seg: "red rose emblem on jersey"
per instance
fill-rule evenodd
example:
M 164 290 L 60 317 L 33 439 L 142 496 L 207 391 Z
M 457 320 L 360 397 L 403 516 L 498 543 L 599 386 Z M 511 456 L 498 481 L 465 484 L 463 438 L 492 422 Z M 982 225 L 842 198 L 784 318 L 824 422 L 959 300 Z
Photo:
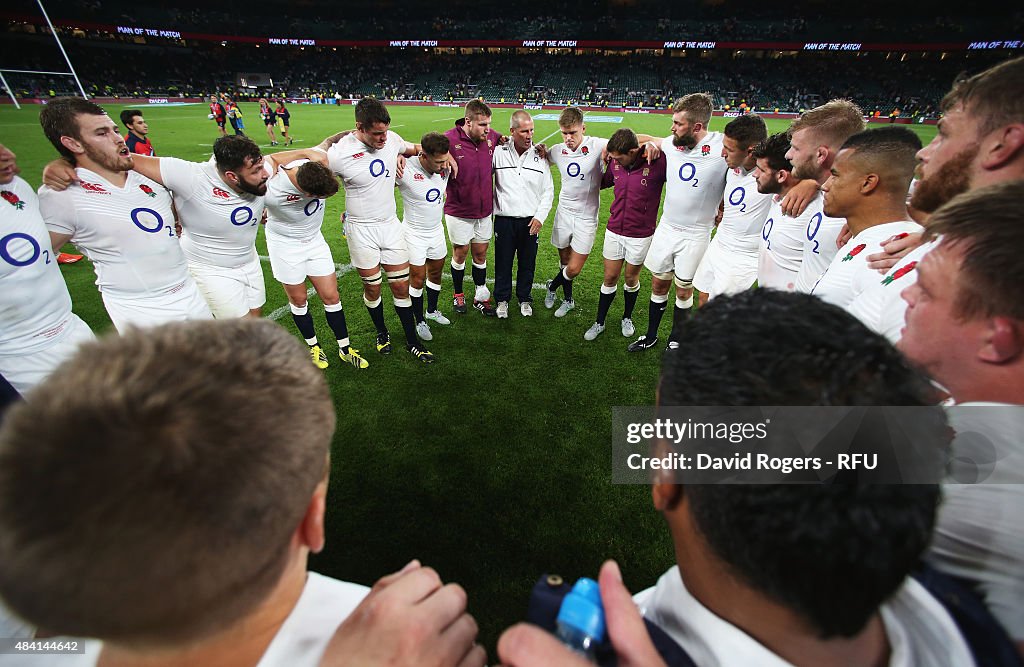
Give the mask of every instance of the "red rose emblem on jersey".
M 588 147 L 584 146 L 581 150 L 583 155 L 587 155 L 589 154 L 589 150 Z
M 853 249 L 840 261 L 844 262 L 849 261 L 859 254 L 866 248 L 866 244 L 860 244 Z
M 215 187 L 211 190 L 213 195 L 219 198 L 226 199 L 230 199 L 230 194 L 222 189 L 218 188 L 219 187 Z
M 16 194 L 12 192 L 4 190 L 5 191 L 0 192 L 0 196 L 18 210 L 22 210 L 24 208 L 24 204 Z
M 156 194 L 147 184 L 142 184 L 138 187 L 146 194 L 152 198 L 156 198 Z
M 916 268 L 917 261 L 913 261 L 899 269 L 889 276 L 886 276 L 881 283 L 883 285 L 888 285 L 909 273 Z
M 706 144 L 701 146 L 701 152 L 702 156 L 707 156 L 710 154 L 711 150 L 709 145 Z

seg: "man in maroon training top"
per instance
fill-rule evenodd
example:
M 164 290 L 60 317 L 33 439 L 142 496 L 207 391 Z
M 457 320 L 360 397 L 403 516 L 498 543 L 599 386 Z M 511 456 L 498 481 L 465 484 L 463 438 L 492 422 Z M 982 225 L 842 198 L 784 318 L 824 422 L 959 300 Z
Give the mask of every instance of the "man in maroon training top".
M 466 106 L 465 117 L 456 122 L 456 126 L 445 133 L 450 143 L 450 151 L 458 166 L 458 174 L 448 180 L 446 203 L 444 207 L 446 226 L 453 246 L 451 265 L 455 313 L 466 313 L 467 309 L 463 286 L 467 254 L 471 251 L 473 265 L 472 276 L 475 287 L 473 306 L 487 317 L 496 315 L 486 283 L 486 260 L 489 242 L 493 233 L 493 200 L 492 155 L 502 136 L 491 128 L 492 113 L 488 105 L 479 100 L 471 100 Z

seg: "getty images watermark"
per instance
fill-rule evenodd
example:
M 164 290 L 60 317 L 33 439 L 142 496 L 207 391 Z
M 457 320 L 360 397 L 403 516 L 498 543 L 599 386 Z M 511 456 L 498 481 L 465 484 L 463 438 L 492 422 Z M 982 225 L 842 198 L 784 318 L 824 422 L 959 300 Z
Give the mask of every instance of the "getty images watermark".
M 649 484 L 653 479 L 688 484 L 731 483 L 828 483 L 839 480 L 886 484 L 954 482 L 965 483 L 1024 483 L 1024 422 L 1024 408 L 1013 406 L 899 407 L 793 407 L 785 406 L 731 407 L 613 407 L 613 483 Z

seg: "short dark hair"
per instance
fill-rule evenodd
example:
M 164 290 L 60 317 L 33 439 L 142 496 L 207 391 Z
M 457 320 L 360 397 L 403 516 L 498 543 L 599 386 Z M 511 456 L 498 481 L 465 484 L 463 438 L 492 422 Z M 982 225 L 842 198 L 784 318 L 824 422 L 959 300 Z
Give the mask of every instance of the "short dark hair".
M 384 104 L 376 98 L 372 97 L 364 97 L 356 104 L 355 111 L 355 119 L 357 124 L 361 126 L 364 130 L 372 128 L 375 124 L 379 123 L 390 124 L 391 120 L 390 114 Z
M 338 192 L 339 188 L 338 180 L 328 167 L 318 162 L 310 161 L 299 166 L 295 174 L 298 187 L 305 193 L 321 199 L 329 198 Z
M 922 149 L 922 143 L 918 135 L 908 128 L 897 126 L 889 126 L 881 128 L 865 130 L 849 137 L 839 149 L 856 151 L 856 159 L 869 164 L 872 170 L 886 173 L 891 177 L 883 180 L 882 187 L 905 196 L 913 177 L 917 162 L 916 153 Z
M 46 104 L 40 112 L 40 123 L 46 137 L 62 156 L 74 162 L 76 157 L 61 141 L 61 136 L 68 136 L 80 141 L 82 139 L 77 120 L 78 115 L 107 115 L 103 108 L 90 101 L 80 97 L 64 97 L 53 100 Z
M 900 587 L 929 543 L 940 494 L 939 485 L 885 485 L 838 478 L 829 484 L 692 484 L 682 490 L 701 539 L 734 577 L 799 615 L 823 638 L 856 635 L 884 601 Z M 694 317 L 681 322 L 678 339 L 681 350 L 700 344 L 701 355 L 665 352 L 659 390 L 660 406 L 757 406 L 761 405 L 826 406 L 929 406 L 928 383 L 888 341 L 839 308 L 808 294 L 759 289 L 713 299 Z
M 609 140 L 607 146 L 608 153 L 626 154 L 630 151 L 639 147 L 639 142 L 634 130 L 627 128 L 621 128 L 614 133 Z
M 119 117 L 122 124 L 127 127 L 131 124 L 136 116 L 143 116 L 142 110 L 134 109 L 125 109 L 120 112 Z
M 980 118 L 979 126 L 982 133 L 987 133 L 1001 126 L 1024 121 L 1024 111 L 1021 107 L 1020 101 L 1024 93 L 1024 57 L 1018 57 L 1001 63 L 971 77 L 960 77 L 940 103 L 942 110 L 947 111 L 961 104 L 970 115 Z
M 439 156 L 447 153 L 450 149 L 450 140 L 444 135 L 437 132 L 429 132 L 423 135 L 420 142 L 423 152 L 432 156 Z
M 745 150 L 766 139 L 768 135 L 766 125 L 763 119 L 755 114 L 745 114 L 730 121 L 724 128 L 724 134 L 738 143 L 740 149 Z
M 165 646 L 214 634 L 252 611 L 270 594 L 286 567 L 289 542 L 307 510 L 314 490 L 327 474 L 327 457 L 336 417 L 328 386 L 301 343 L 274 322 L 244 318 L 174 323 L 88 342 L 33 392 L 32 400 L 9 409 L 0 432 L 0 586 L 4 601 L 25 620 L 60 634 Z
M 577 107 L 566 107 L 559 115 L 558 123 L 560 128 L 570 128 L 584 123 L 584 113 Z
M 259 147 L 249 136 L 235 135 L 229 135 L 217 138 L 213 145 L 213 151 L 217 168 L 220 172 L 236 171 L 245 166 L 247 160 L 256 163 L 263 157 Z
M 790 148 L 790 142 L 788 133 L 784 132 L 780 132 L 770 136 L 754 146 L 752 153 L 755 159 L 763 159 L 767 161 L 771 169 L 776 170 L 792 171 L 793 167 L 791 163 L 785 156 Z
M 489 117 L 493 115 L 490 107 L 480 99 L 473 99 L 466 104 L 465 113 L 465 117 L 468 119 L 473 120 L 478 116 L 485 116 Z
M 957 196 L 936 211 L 929 220 L 925 238 L 941 237 L 940 245 L 960 249 L 963 254 L 955 304 L 955 314 L 962 319 L 1002 316 L 1024 321 L 1024 298 L 1020 287 L 1024 282 L 1024 264 L 1020 257 L 1020 248 L 1024 247 L 1024 226 L 1021 222 L 1020 203 L 1024 194 L 1024 181 L 1013 180 L 972 190 Z

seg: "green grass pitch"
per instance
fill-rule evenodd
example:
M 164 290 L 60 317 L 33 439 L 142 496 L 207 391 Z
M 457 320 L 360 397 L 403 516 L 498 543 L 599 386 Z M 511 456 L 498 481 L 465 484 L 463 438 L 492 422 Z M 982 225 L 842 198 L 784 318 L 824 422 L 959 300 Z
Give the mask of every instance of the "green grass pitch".
M 310 299 L 319 337 L 333 363 L 325 372 L 337 404 L 338 425 L 334 439 L 325 551 L 312 559 L 311 568 L 337 578 L 369 584 L 415 557 L 436 568 L 445 580 L 462 583 L 492 659 L 499 631 L 524 617 L 530 586 L 540 573 L 557 572 L 569 579 L 595 575 L 604 558 L 615 557 L 622 566 L 625 582 L 634 591 L 650 586 L 675 561 L 671 542 L 645 487 L 611 485 L 611 407 L 618 405 L 653 405 L 661 351 L 630 354 L 617 326 L 623 303 L 621 288 L 609 314 L 609 328 L 593 343 L 581 338 L 594 319 L 602 270 L 602 226 L 591 257 L 574 285 L 577 308 L 561 320 L 540 305 L 544 292 L 535 289 L 535 316 L 521 319 L 514 303 L 508 320 L 487 319 L 474 311 L 460 317 L 451 312 L 451 284 L 447 274 L 440 307 L 453 321 L 447 328 L 432 323 L 436 363 L 424 368 L 398 345 L 388 358 L 374 352 L 374 328 L 361 301 L 361 283 L 355 271 L 342 272 L 339 282 L 353 343 L 371 363 L 362 373 L 341 363 L 317 298 Z M 157 155 L 206 160 L 217 134 L 206 105 L 143 107 Z M 0 108 L 0 141 L 16 152 L 24 179 L 38 187 L 43 165 L 56 155 L 38 127 L 38 107 Z M 310 147 L 328 134 L 353 127 L 352 106 L 289 105 L 295 147 Z M 99 333 L 110 329 L 88 261 L 61 266 L 78 314 Z M 448 130 L 461 109 L 391 106 L 392 129 L 415 143 L 425 132 Z M 590 122 L 587 134 L 608 137 L 621 126 L 657 136 L 668 136 L 671 122 L 668 115 L 601 113 L 622 118 L 622 123 Z M 328 201 L 324 232 L 338 264 L 350 262 L 339 224 L 344 192 Z M 280 324 L 299 336 L 287 312 L 287 300 L 265 262 L 266 315 L 276 314 Z M 542 283 L 553 275 L 559 263 L 550 240 L 551 216 L 542 230 L 535 282 Z M 269 152 L 271 148 L 254 104 L 243 104 L 247 132 Z M 635 316 L 639 333 L 646 327 L 650 276 L 644 271 Z M 535 140 L 551 146 L 561 140 L 555 120 L 537 120 Z M 512 109 L 495 109 L 493 126 L 506 134 Z M 402 339 L 398 318 L 387 305 L 388 324 L 397 342 Z M 925 143 L 935 134 L 935 126 L 913 125 Z M 603 191 L 601 222 L 606 221 L 612 192 Z M 789 121 L 768 120 L 770 132 L 785 130 Z M 714 118 L 710 129 L 721 130 L 727 119 Z M 123 107 L 111 105 L 106 109 L 114 119 Z M 267 255 L 261 229 L 256 248 Z M 667 335 L 671 317 L 664 318 L 661 335 Z M 493 250 L 487 274 L 493 280 Z

